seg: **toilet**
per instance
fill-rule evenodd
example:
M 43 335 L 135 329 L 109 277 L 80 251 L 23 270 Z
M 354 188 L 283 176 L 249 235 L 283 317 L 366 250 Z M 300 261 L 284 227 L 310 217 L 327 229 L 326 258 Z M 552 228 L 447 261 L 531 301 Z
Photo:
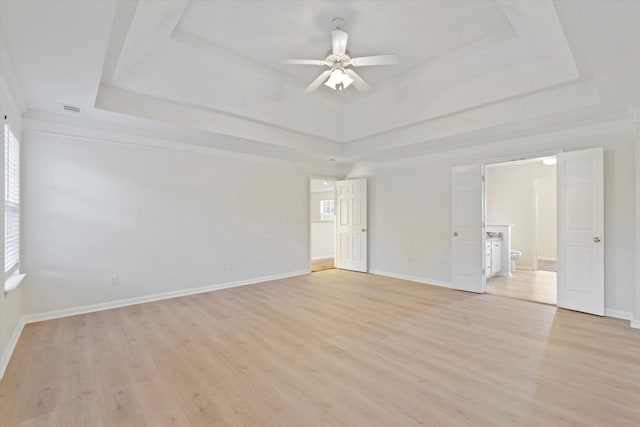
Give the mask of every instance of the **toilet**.
M 510 254 L 511 264 L 511 272 L 514 272 L 516 269 L 516 265 L 515 260 L 519 258 L 522 254 L 522 252 L 517 250 L 512 250 Z

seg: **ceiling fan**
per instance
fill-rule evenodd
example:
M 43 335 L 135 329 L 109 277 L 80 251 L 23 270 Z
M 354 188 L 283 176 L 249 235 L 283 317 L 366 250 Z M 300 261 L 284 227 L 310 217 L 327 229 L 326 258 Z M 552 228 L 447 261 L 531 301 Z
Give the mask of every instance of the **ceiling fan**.
M 323 83 L 331 89 L 339 91 L 344 90 L 352 84 L 361 92 L 369 90 L 370 86 L 352 69 L 347 67 L 351 66 L 355 67 L 366 66 L 393 65 L 398 63 L 398 56 L 394 54 L 369 56 L 364 57 L 352 58 L 347 54 L 346 48 L 348 37 L 348 33 L 342 30 L 341 26 L 345 21 L 341 18 L 333 18 L 332 23 L 337 27 L 332 32 L 332 50 L 324 60 L 294 59 L 282 59 L 280 63 L 298 65 L 325 65 L 331 68 L 319 75 L 305 90 L 305 92 L 310 92 L 314 91 Z

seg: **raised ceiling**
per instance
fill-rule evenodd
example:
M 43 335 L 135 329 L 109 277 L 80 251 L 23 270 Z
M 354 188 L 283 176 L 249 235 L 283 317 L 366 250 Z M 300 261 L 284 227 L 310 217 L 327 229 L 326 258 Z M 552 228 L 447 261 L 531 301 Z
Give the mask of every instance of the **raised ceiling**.
M 523 132 L 610 115 L 640 101 L 640 61 L 636 44 L 639 39 L 640 1 L 597 1 L 583 2 L 463 0 L 457 1 L 216 1 L 174 0 L 30 1 L 2 0 L 2 37 L 31 110 L 58 112 L 60 102 L 83 106 L 86 118 L 115 119 L 123 115 L 147 119 L 211 135 L 211 145 L 233 150 L 234 145 L 268 155 L 269 151 L 311 153 L 319 159 L 337 158 L 339 162 L 407 156 L 470 141 L 473 136 Z M 280 65 L 279 58 L 324 58 L 330 48 L 331 18 L 343 17 L 349 37 L 348 49 L 354 57 L 395 52 L 401 58 L 398 66 L 361 68 L 357 70 L 373 87 L 364 95 L 351 88 L 339 94 L 323 86 L 315 93 L 304 93 L 303 88 L 325 68 Z

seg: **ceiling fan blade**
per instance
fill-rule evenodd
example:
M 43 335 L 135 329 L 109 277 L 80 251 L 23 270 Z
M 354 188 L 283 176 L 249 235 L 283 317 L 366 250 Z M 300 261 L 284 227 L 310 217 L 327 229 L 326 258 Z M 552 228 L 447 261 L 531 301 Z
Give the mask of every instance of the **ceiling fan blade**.
M 326 61 L 325 60 L 321 60 L 299 59 L 282 59 L 281 58 L 280 63 L 284 64 L 299 65 L 326 65 Z
M 305 92 L 312 92 L 316 90 L 322 83 L 328 79 L 332 71 L 333 70 L 329 69 L 320 74 L 305 90 Z
M 332 51 L 334 55 L 345 55 L 347 42 L 348 38 L 348 33 L 340 30 L 332 30 Z
M 354 66 L 365 66 L 388 65 L 394 65 L 398 63 L 399 61 L 398 55 L 392 54 L 390 55 L 380 55 L 363 57 L 355 58 L 351 58 L 350 64 Z
M 350 77 L 353 79 L 353 85 L 361 92 L 369 91 L 370 87 L 356 72 L 351 69 L 345 69 L 345 73 Z

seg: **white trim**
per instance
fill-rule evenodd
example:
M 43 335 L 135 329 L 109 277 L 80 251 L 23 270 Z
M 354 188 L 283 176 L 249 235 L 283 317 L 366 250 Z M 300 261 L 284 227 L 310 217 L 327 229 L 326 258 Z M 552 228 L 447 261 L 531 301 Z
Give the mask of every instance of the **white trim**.
M 16 289 L 20 284 L 24 278 L 25 278 L 26 274 L 18 274 L 14 273 L 9 277 L 5 280 L 4 286 L 4 290 L 5 294 Z
M 604 135 L 618 132 L 633 131 L 633 122 L 627 118 L 616 118 L 602 122 L 570 125 L 562 129 L 538 134 L 529 132 L 524 136 L 515 138 L 501 139 L 494 142 L 479 143 L 475 145 L 469 145 L 456 148 L 422 153 L 409 157 L 402 157 L 391 160 L 376 157 L 372 160 L 360 160 L 361 155 L 345 155 L 344 161 L 356 164 L 347 175 L 347 179 L 353 176 L 369 176 L 384 170 L 389 171 L 402 168 L 422 166 L 426 163 L 434 163 L 452 160 L 456 162 L 460 160 L 480 156 L 488 156 L 498 151 L 509 153 L 503 157 L 510 158 L 518 157 L 521 150 L 531 146 L 540 146 L 544 149 L 540 153 L 556 150 L 566 151 L 566 147 L 558 146 L 565 141 L 590 136 Z M 422 143 L 416 143 L 417 147 Z M 478 163 L 477 159 L 472 161 Z
M 250 285 L 276 280 L 308 274 L 308 270 L 300 270 L 291 272 L 225 283 L 201 287 L 155 294 L 89 305 L 28 315 L 24 315 L 25 323 L 30 323 L 89 313 L 144 303 L 157 301 L 185 296 L 241 286 Z
M 605 308 L 605 316 L 608 317 L 625 320 L 632 320 L 633 316 L 633 312 L 609 308 Z
M 5 350 L 0 357 L 0 380 L 1 380 L 12 356 L 20 336 L 25 325 L 31 323 L 88 313 L 144 303 L 180 297 L 190 295 L 224 289 L 248 285 L 263 283 L 275 280 L 309 274 L 310 270 L 300 270 L 292 272 L 249 279 L 202 287 L 156 294 L 84 306 L 22 316 L 17 325 L 9 341 Z
M 331 255 L 327 255 L 323 256 L 312 257 L 311 260 L 314 261 L 326 259 L 333 259 L 334 257 L 332 253 Z
M 544 261 L 557 262 L 557 258 L 547 257 L 538 257 L 537 260 L 542 261 Z
M 24 327 L 26 323 L 24 315 L 22 316 L 17 324 L 11 337 L 8 342 L 6 347 L 4 351 L 0 356 L 0 379 L 1 381 L 10 361 L 18 341 L 20 337 Z
M 524 161 L 522 160 L 531 161 L 545 157 L 551 157 L 564 152 L 564 148 L 556 148 L 537 152 L 530 152 L 517 155 L 516 154 L 512 155 L 503 156 L 496 158 L 485 159 L 478 162 L 479 163 L 488 166 L 504 163 L 509 163 L 520 162 Z
M 635 170 L 635 182 L 636 186 L 635 197 L 635 226 L 636 230 L 635 237 L 635 278 L 634 283 L 635 287 L 634 316 L 630 323 L 631 327 L 640 329 L 640 232 L 637 231 L 640 230 L 640 117 L 637 106 L 629 106 L 628 110 L 631 115 L 634 126 Z
M 423 284 L 431 285 L 453 289 L 451 282 L 447 282 L 439 280 L 432 279 L 415 276 L 401 274 L 389 272 L 378 270 L 369 270 L 369 273 L 381 276 L 411 281 Z
M 154 149 L 174 150 L 213 154 L 243 160 L 278 165 L 289 169 L 324 175 L 341 175 L 342 164 L 337 162 L 329 163 L 328 158 L 340 159 L 339 151 L 335 150 L 330 153 L 304 153 L 294 148 L 273 145 L 275 155 L 256 154 L 248 147 L 241 149 L 230 149 L 234 145 L 243 146 L 242 142 L 247 141 L 255 146 L 261 143 L 232 136 L 193 129 L 183 130 L 170 125 L 150 127 L 140 123 L 136 124 L 112 122 L 104 122 L 93 118 L 81 117 L 72 117 L 29 109 L 24 115 L 23 132 L 85 140 L 95 142 L 136 146 Z M 297 161 L 291 160 L 291 154 L 296 154 Z M 137 121 L 146 123 L 144 118 Z
M 119 300 L 41 313 L 26 315 L 22 316 L 13 334 L 0 358 L 0 380 L 1 380 L 7 367 L 20 336 L 25 325 L 31 323 L 100 311 L 144 303 L 157 301 L 212 291 L 236 287 L 263 283 L 275 280 L 309 274 L 309 270 L 300 270 L 292 272 L 249 279 L 196 288 L 155 294 L 150 295 Z

